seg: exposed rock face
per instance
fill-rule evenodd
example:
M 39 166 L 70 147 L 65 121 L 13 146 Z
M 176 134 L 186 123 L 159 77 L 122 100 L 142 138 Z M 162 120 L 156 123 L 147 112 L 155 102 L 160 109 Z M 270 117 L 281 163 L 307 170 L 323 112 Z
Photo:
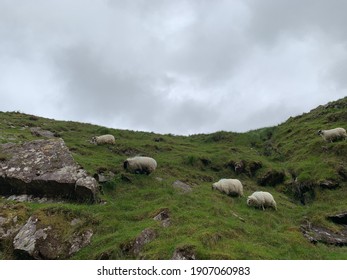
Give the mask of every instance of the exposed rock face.
M 84 202 L 97 202 L 98 185 L 95 179 L 87 175 L 86 171 L 84 170 L 74 161 L 72 156 L 62 139 L 50 139 L 48 140 L 37 140 L 20 144 L 7 143 L 0 146 L 1 153 L 6 155 L 6 158 L 0 162 L 0 194 L 4 195 L 23 194 L 32 195 L 38 197 L 50 197 L 68 199 Z
M 340 232 L 336 233 L 328 229 L 321 226 L 312 225 L 311 223 L 307 221 L 306 223 L 301 226 L 301 230 L 303 234 L 310 242 L 315 244 L 319 242 L 324 243 L 329 245 L 342 246 L 346 246 L 347 244 L 347 228 Z
M 45 240 L 47 237 L 47 231 L 52 229 L 49 227 L 42 229 L 36 230 L 36 224 L 38 220 L 37 218 L 30 217 L 26 224 L 24 225 L 16 236 L 13 242 L 15 251 L 19 251 L 17 253 L 20 257 L 25 259 L 30 258 L 31 255 L 34 258 L 39 258 L 39 252 L 35 251 L 36 243 L 37 240 L 41 239 Z
M 92 229 L 85 229 L 84 231 L 80 231 L 83 221 L 74 219 L 70 221 L 62 214 L 47 214 L 43 217 L 31 216 L 15 237 L 13 241 L 14 253 L 17 259 L 47 259 L 51 260 L 67 258 L 89 244 L 93 233 Z M 60 219 L 60 225 L 58 226 L 50 221 L 51 220 Z M 67 232 L 73 232 L 68 235 L 64 232 L 67 227 L 71 228 Z
M 96 196 L 96 194 L 98 191 L 98 185 L 96 181 L 93 177 L 89 176 L 87 176 L 78 179 L 75 184 L 75 191 L 76 199 L 82 201 L 94 202 L 98 200 Z

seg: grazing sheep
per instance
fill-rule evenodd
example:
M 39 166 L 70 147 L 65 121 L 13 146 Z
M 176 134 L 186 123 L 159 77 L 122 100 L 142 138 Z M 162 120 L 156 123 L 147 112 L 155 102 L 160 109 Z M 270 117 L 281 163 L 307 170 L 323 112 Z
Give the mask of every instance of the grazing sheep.
M 98 136 L 96 136 L 92 137 L 91 142 L 93 144 L 97 145 L 110 144 L 114 145 L 115 143 L 115 137 L 113 135 L 107 134 L 106 135 Z
M 212 187 L 212 191 L 216 189 L 230 196 L 243 196 L 243 186 L 241 182 L 237 179 L 221 179 L 217 182 L 213 183 Z
M 149 175 L 151 173 L 155 170 L 157 166 L 157 162 L 152 158 L 148 157 L 136 156 L 137 157 L 129 158 L 125 161 L 124 160 L 123 168 L 133 173 L 140 174 L 145 174 Z
M 322 136 L 323 139 L 328 142 L 334 142 L 334 141 L 342 139 L 343 140 L 347 138 L 347 134 L 345 129 L 343 128 L 333 128 L 335 129 L 325 130 L 319 130 L 317 134 L 321 136 Z
M 269 192 L 257 191 L 258 192 L 254 192 L 251 196 L 248 196 L 247 200 L 247 204 L 248 206 L 261 207 L 264 211 L 265 209 L 265 207 L 271 207 L 277 210 L 277 205 L 273 197 Z

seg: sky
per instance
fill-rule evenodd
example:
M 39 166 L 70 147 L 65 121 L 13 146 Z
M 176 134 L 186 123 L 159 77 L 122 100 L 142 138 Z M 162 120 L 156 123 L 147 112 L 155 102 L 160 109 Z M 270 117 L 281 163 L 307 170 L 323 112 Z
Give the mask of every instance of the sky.
M 347 96 L 347 1 L 341 0 L 158 0 L 61 0 L 57 1 L 37 0 L 0 0 L 0 111 L 17 111 L 60 120 L 69 120 L 91 123 L 113 128 L 147 131 L 185 135 L 216 132 L 221 130 L 239 132 L 276 125 L 328 102 Z

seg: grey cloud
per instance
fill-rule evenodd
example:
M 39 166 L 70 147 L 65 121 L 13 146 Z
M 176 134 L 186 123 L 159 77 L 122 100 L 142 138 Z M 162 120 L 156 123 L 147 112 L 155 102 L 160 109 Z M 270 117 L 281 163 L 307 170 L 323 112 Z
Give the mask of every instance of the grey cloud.
M 343 0 L 333 0 L 329 1 L 323 0 L 307 0 L 303 1 L 297 0 L 290 1 L 280 0 L 268 0 L 262 1 L 252 0 L 248 0 L 248 5 L 252 11 L 251 22 L 249 26 L 249 30 L 256 39 L 262 42 L 274 43 L 273 41 L 284 36 L 292 36 L 298 38 L 304 38 L 307 36 L 314 36 L 314 32 L 321 32 L 338 39 L 346 40 L 347 34 L 347 19 L 344 11 L 347 11 L 347 2 Z
M 195 3 L 192 22 L 184 31 L 177 36 L 177 40 L 182 46 L 173 55 L 174 70 L 181 73 L 201 79 L 204 86 L 215 85 L 226 79 L 231 79 L 234 70 L 236 71 L 244 56 L 247 56 L 250 47 L 247 37 L 243 34 L 242 30 L 247 23 L 248 9 L 238 1 L 231 2 L 229 1 L 217 1 L 216 6 L 206 1 Z
M 164 91 L 154 85 L 161 84 L 166 89 L 175 84 L 175 79 L 148 75 L 148 73 L 127 72 L 117 68 L 107 67 L 102 58 L 82 46 L 79 46 L 59 54 L 56 58 L 56 65 L 59 74 L 66 86 L 65 107 L 71 107 L 68 111 L 74 111 L 78 114 L 91 115 L 97 118 L 101 115 L 109 124 L 117 122 L 118 127 L 130 126 L 136 129 L 149 129 L 168 133 L 180 131 L 185 134 L 201 129 L 207 129 L 214 109 L 208 110 L 208 103 L 191 100 L 179 100 L 167 98 Z
M 113 127 L 181 134 L 187 134 L 223 130 L 244 131 L 260 126 L 272 125 L 292 115 L 346 95 L 346 18 L 344 14 L 347 9 L 345 1 L 302 1 L 258 0 L 234 1 L 222 0 L 210 1 L 168 0 L 100 1 L 64 0 L 53 3 L 41 0 L 27 2 L 13 1 L 0 1 L 0 94 L 6 94 L 6 104 L 0 104 L 0 110 L 21 110 L 50 117 L 91 122 Z M 28 99 L 36 101 L 36 106 L 29 105 Z
M 329 73 L 329 77 L 333 82 L 334 86 L 341 90 L 345 91 L 347 96 L 347 51 L 346 49 L 345 57 L 336 62 L 331 68 Z
M 135 114 L 137 110 L 146 110 L 145 103 L 150 107 L 154 105 L 158 97 L 154 98 L 152 89 L 153 77 L 141 76 L 141 74 L 124 71 L 120 68 L 108 66 L 101 54 L 96 54 L 91 50 L 82 46 L 78 46 L 67 50 L 56 56 L 56 66 L 60 77 L 64 82 L 66 86 L 66 102 L 72 105 L 79 104 L 83 105 L 78 110 L 91 113 L 98 111 L 108 114 L 112 112 L 116 114 L 126 113 L 130 115 Z
M 193 134 L 199 131 L 213 131 L 215 130 L 210 128 L 216 125 L 216 108 L 209 106 L 208 102 L 201 102 L 188 99 L 177 103 L 170 109 L 174 112 L 165 119 L 171 124 L 174 124 L 175 128 L 175 131 L 182 131 L 186 134 Z

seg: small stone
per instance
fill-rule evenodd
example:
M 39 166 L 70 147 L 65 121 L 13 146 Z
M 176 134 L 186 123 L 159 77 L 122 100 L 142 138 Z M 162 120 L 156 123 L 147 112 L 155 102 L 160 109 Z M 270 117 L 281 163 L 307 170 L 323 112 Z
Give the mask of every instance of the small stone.
M 172 260 L 196 260 L 195 251 L 193 246 L 191 246 L 187 245 L 189 246 L 184 246 L 176 249 L 173 255 Z
M 73 227 L 74 226 L 82 222 L 81 221 L 81 220 L 77 218 L 73 219 L 70 223 Z
M 181 181 L 177 180 L 171 185 L 176 189 L 182 190 L 185 193 L 190 192 L 192 191 L 192 187 L 189 185 Z
M 170 226 L 171 222 L 170 220 L 169 209 L 165 208 L 166 209 L 162 209 L 153 219 L 157 221 L 160 221 L 163 227 L 167 227 Z
M 148 228 L 144 230 L 132 241 L 129 243 L 121 245 L 123 253 L 137 257 L 139 256 L 144 246 L 148 243 L 156 239 L 157 237 L 157 232 L 152 229 Z
M 71 242 L 71 246 L 69 251 L 69 255 L 71 255 L 77 252 L 82 248 L 90 244 L 91 239 L 93 235 L 93 231 L 91 230 L 87 230 L 81 235 L 79 235 L 75 234 Z
M 55 136 L 56 135 L 52 132 L 47 130 L 44 130 L 39 127 L 33 127 L 31 128 L 30 129 L 30 130 L 32 134 L 33 135 L 39 137 L 54 138 Z
M 136 238 L 133 249 L 133 253 L 138 256 L 144 245 L 154 240 L 157 236 L 157 234 L 155 230 L 148 228 L 144 230 L 143 230 L 140 235 Z

